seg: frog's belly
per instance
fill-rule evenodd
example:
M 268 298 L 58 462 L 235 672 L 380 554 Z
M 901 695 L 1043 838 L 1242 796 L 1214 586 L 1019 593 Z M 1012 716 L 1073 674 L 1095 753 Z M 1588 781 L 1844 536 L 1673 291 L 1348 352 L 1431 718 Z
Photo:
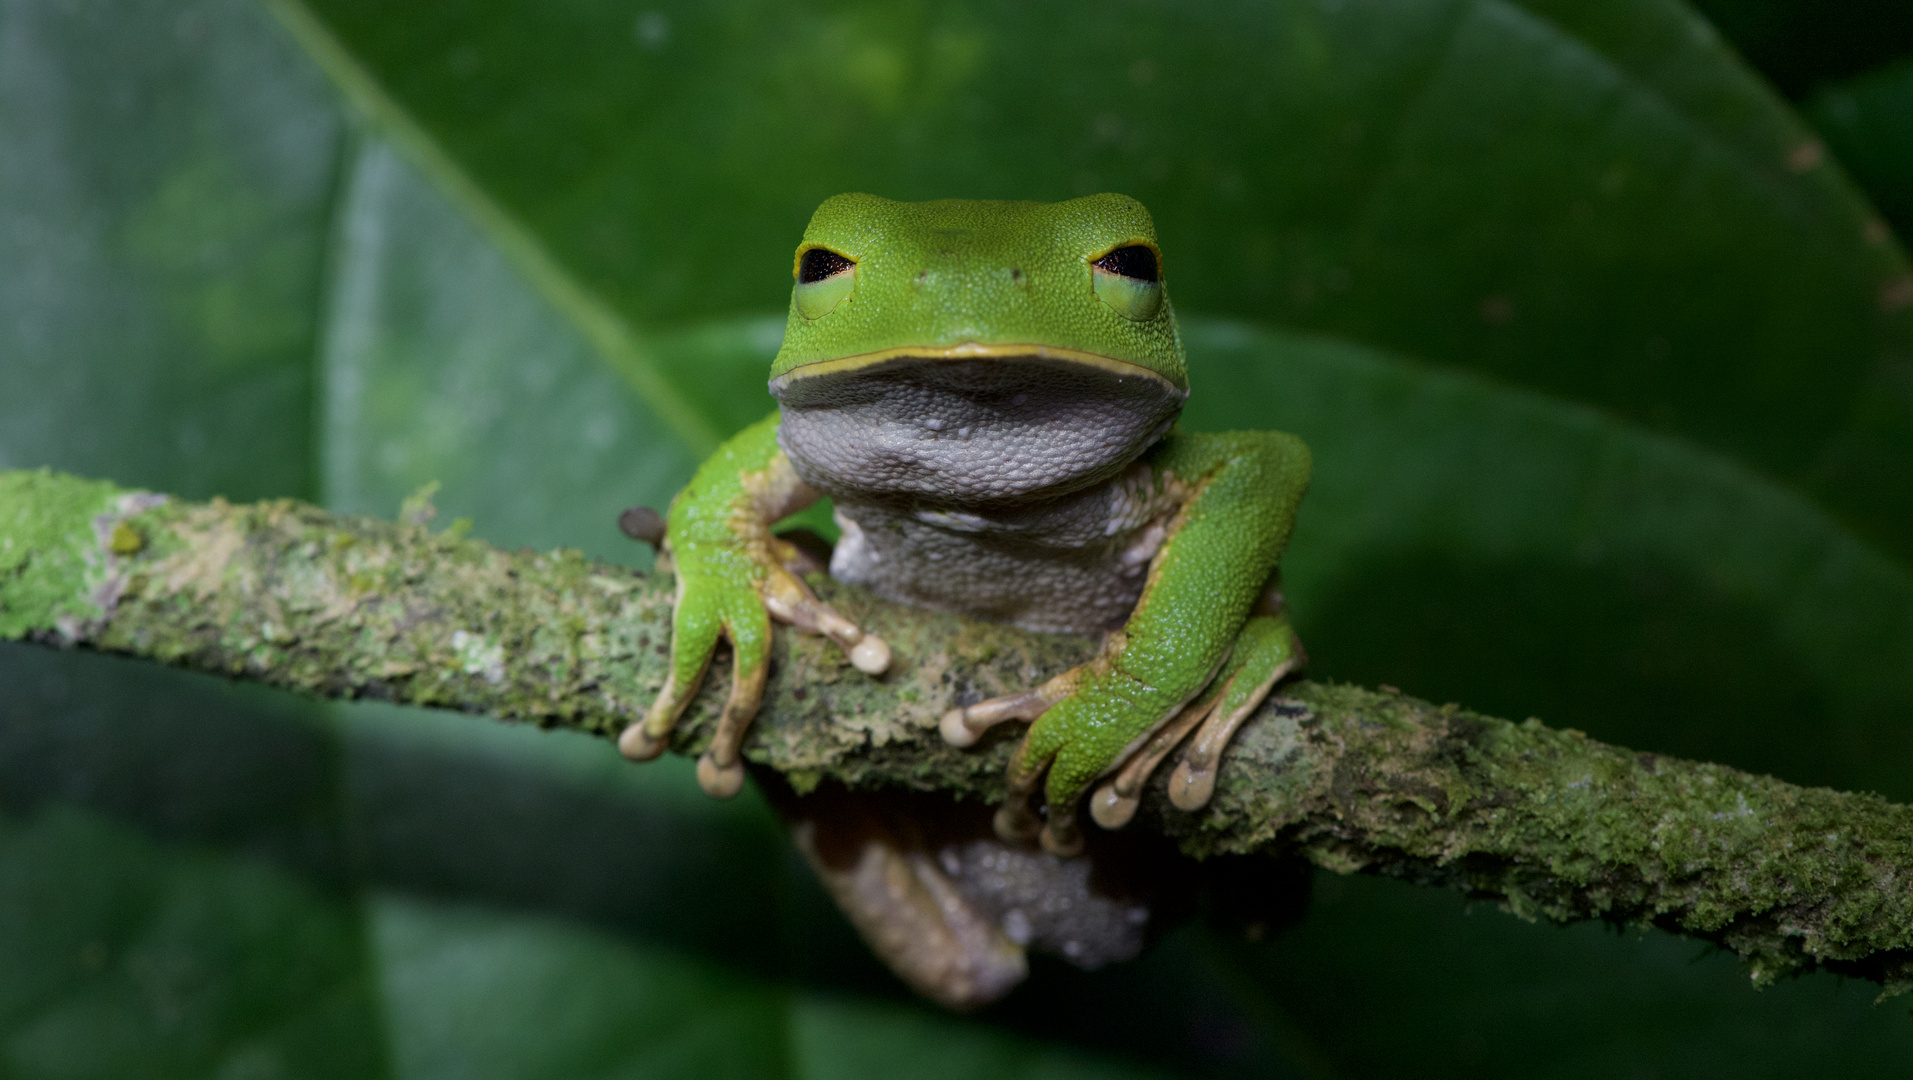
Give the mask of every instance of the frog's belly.
M 992 518 L 957 510 L 910 509 L 839 501 L 836 514 L 844 532 L 830 562 L 832 577 L 860 585 L 899 603 L 960 613 L 1044 632 L 1097 632 L 1120 627 L 1138 602 L 1150 562 L 1167 530 L 1167 507 L 1124 507 L 1129 512 L 1109 515 L 1060 514 L 1060 520 L 1047 519 L 1042 508 L 1026 508 L 1010 518 Z M 1063 502 L 1093 505 L 1110 497 L 1100 489 Z

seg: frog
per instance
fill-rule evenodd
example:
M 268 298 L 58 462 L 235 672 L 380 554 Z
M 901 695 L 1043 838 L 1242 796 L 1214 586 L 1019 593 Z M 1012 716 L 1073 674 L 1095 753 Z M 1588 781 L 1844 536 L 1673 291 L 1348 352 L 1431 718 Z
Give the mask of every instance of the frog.
M 1024 723 L 991 824 L 1000 844 L 1067 860 L 1084 851 L 1083 808 L 1101 830 L 1119 830 L 1136 815 L 1146 783 L 1169 761 L 1168 800 L 1178 811 L 1198 812 L 1211 800 L 1226 745 L 1277 684 L 1307 661 L 1284 602 L 1279 566 L 1312 472 L 1308 446 L 1297 436 L 1277 431 L 1181 432 L 1176 423 L 1190 392 L 1186 353 L 1171 304 L 1154 219 L 1138 200 L 1111 192 L 1054 202 L 953 199 L 910 203 L 857 192 L 828 198 L 816 209 L 795 250 L 785 335 L 768 373 L 773 412 L 723 443 L 675 498 L 663 520 L 659 563 L 677 576 L 666 682 L 644 715 L 621 731 L 619 750 L 639 762 L 661 755 L 724 639 L 731 646 L 732 686 L 695 770 L 706 793 L 735 796 L 745 780 L 742 747 L 765 690 L 772 620 L 833 639 L 855 669 L 880 678 L 894 662 L 890 646 L 819 598 L 803 578 L 812 558 L 774 530 L 778 523 L 828 497 L 841 536 L 829 554 L 829 575 L 894 602 L 1009 624 L 1032 631 L 1102 636 L 1090 660 L 1023 690 L 952 707 L 933 719 L 946 743 L 973 749 L 1000 724 Z

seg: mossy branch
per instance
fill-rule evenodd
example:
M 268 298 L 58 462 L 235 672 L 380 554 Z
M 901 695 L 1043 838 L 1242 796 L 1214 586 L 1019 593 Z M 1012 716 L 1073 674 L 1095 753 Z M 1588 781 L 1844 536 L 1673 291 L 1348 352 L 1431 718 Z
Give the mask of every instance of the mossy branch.
M 1913 808 L 1868 795 L 1805 788 L 1715 765 L 1634 752 L 1531 721 L 1519 724 L 1359 687 L 1304 682 L 1287 686 L 1246 726 L 1227 756 L 1213 805 L 1194 816 L 1170 808 L 1158 782 L 1134 828 L 1158 829 L 1191 853 L 1297 854 L 1337 872 L 1367 871 L 1464 889 L 1528 918 L 1598 918 L 1660 927 L 1720 943 L 1743 957 L 1757 983 L 1817 966 L 1876 980 L 1893 993 L 1913 987 Z M 330 514 L 299 502 L 189 503 L 47 472 L 0 472 L 0 637 L 123 653 L 332 698 L 371 697 L 614 735 L 647 705 L 664 678 L 672 584 L 568 551 L 510 553 L 447 531 Z M 819 582 L 834 604 L 893 644 L 898 660 L 886 679 L 866 678 L 822 639 L 779 631 L 769 690 L 746 753 L 806 789 L 829 777 L 852 787 L 899 786 L 997 800 L 1012 732 L 971 753 L 945 746 L 935 720 L 950 705 L 1025 687 L 1089 656 L 1094 645 L 884 604 L 854 590 Z M 728 680 L 721 661 L 673 742 L 680 753 L 700 750 Z

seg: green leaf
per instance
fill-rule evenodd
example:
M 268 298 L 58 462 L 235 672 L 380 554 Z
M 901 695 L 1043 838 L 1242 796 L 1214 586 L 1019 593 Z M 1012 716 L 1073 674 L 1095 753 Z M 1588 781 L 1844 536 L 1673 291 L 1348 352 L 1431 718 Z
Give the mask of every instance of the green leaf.
M 245 860 L 169 849 L 118 823 L 57 807 L 24 820 L 0 820 L 0 951 L 7 975 L 0 987 L 0 1023 L 6 1032 L 5 1061 L 9 1076 L 298 1077 L 369 1076 L 382 1073 L 373 988 L 365 978 L 364 944 L 353 909 L 329 901 L 309 882 Z
M 162 5 L 13 4 L 0 18 L 0 142 L 8 146 L 0 193 L 0 465 L 56 467 L 203 498 L 314 495 L 312 354 L 341 121 L 322 76 L 264 13 L 240 3 Z M 356 902 L 342 894 L 332 737 L 316 708 L 163 669 L 12 645 L 0 649 L 0 1074 L 12 1077 L 383 1076 L 382 1025 Z
M 198 497 L 312 496 L 312 343 L 341 123 L 321 75 L 274 24 L 246 5 L 201 3 L 167 9 L 33 4 L 10 9 L 3 23 L 8 60 L 0 69 L 0 140 L 10 149 L 0 177 L 0 426 L 0 467 L 49 466 Z
M 1284 573 L 1317 676 L 1398 685 L 1410 693 L 1512 716 L 1535 715 L 1624 745 L 1729 763 L 1805 783 L 1878 790 L 1900 800 L 1913 799 L 1905 762 L 1913 759 L 1913 619 L 1913 574 L 1857 540 L 1822 509 L 1741 465 L 1589 409 L 1464 373 L 1434 369 L 1341 341 L 1190 319 L 1191 426 L 1212 429 L 1273 425 L 1303 435 L 1316 455 L 1317 470 Z
M 0 864 L 0 1071 L 19 1077 L 383 1076 L 383 1024 L 362 915 L 351 889 L 339 805 L 338 740 L 320 711 L 279 694 L 119 659 L 11 646 L 0 655 Z
M 632 560 L 642 550 L 615 529 L 618 512 L 634 503 L 663 507 L 697 462 L 668 424 L 630 392 L 578 329 L 527 285 L 493 243 L 382 140 L 356 140 L 345 166 L 320 367 L 324 374 L 322 469 L 326 502 L 336 509 L 392 517 L 407 494 L 432 481 L 442 483 L 434 501 L 447 518 L 470 517 L 487 540 L 511 546 L 577 546 L 599 557 Z
M 1545 389 L 1717 448 L 1810 493 L 1881 545 L 1913 553 L 1913 488 L 1887 480 L 1913 467 L 1913 394 L 1904 383 L 1913 314 L 1881 310 L 1880 289 L 1907 271 L 1898 249 L 1865 242 L 1866 206 L 1817 153 L 1814 137 L 1686 10 L 1667 0 L 1426 1 L 1377 7 L 1307 1 L 1180 10 L 1143 2 L 1106 5 L 1089 21 L 1064 6 L 1017 4 L 663 5 L 636 18 L 625 4 L 430 3 L 401 18 L 365 0 L 314 0 L 309 6 L 338 45 L 562 265 L 639 329 L 780 306 L 791 245 L 809 211 L 826 195 L 859 188 L 897 197 L 1062 197 L 1107 189 L 1134 194 L 1153 209 L 1170 252 L 1167 266 L 1182 310 L 1278 320 Z
M 1375 878 L 1319 875 L 1308 919 L 1292 931 L 1259 946 L 1230 945 L 1245 979 L 1332 1053 L 1340 1075 L 1454 1077 L 1547 1075 L 1578 1080 L 1630 1075 L 1786 1077 L 1816 1074 L 1824 1067 L 1849 1077 L 1890 1078 L 1903 1070 L 1910 1023 L 1903 1010 L 1875 1005 L 1872 985 L 1823 977 L 1790 981 L 1754 994 L 1732 956 L 1671 936 L 1582 924 L 1563 929 L 1525 924 L 1453 894 Z
M 394 1056 L 400 1075 L 486 1078 L 673 1077 L 763 1077 L 788 1075 L 783 994 L 772 986 L 740 980 L 720 966 L 632 944 L 565 924 L 479 911 L 439 908 L 392 897 L 378 904 L 377 929 L 388 997 L 394 1004 Z
M 956 1019 L 919 1010 L 836 997 L 806 996 L 793 1003 L 793 1052 L 800 1074 L 816 1080 L 877 1080 L 898 1075 L 901 1068 L 925 1080 L 954 1080 L 966 1077 L 999 1077 L 1023 1080 L 1078 1080 L 1159 1077 L 1162 1073 L 1002 1035 L 979 1032 Z

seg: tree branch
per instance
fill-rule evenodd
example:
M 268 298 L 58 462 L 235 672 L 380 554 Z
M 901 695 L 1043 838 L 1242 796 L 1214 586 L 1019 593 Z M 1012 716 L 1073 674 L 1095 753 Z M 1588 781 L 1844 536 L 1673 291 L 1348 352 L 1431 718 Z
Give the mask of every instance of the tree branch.
M 1135 826 L 1160 831 L 1192 854 L 1299 855 L 1336 872 L 1366 871 L 1463 889 L 1530 919 L 1602 919 L 1650 925 L 1716 942 L 1740 954 L 1757 984 L 1817 966 L 1882 982 L 1889 994 L 1913 988 L 1913 808 L 1869 795 L 1800 787 L 1724 767 L 1629 751 L 1530 720 L 1519 724 L 1360 687 L 1303 682 L 1284 687 L 1236 737 L 1210 808 L 1193 816 L 1170 808 L 1158 779 Z M 118 652 L 332 698 L 371 697 L 614 735 L 643 711 L 663 680 L 673 591 L 670 582 L 567 551 L 512 553 L 425 526 L 338 516 L 293 501 L 188 503 L 47 472 L 0 472 L 0 637 Z M 827 778 L 855 787 L 896 786 L 996 801 L 1014 735 L 1001 732 L 976 751 L 952 750 L 936 734 L 936 718 L 950 706 L 1025 687 L 1090 656 L 1094 644 L 885 604 L 853 589 L 818 581 L 831 603 L 893 644 L 898 662 L 881 682 L 860 674 L 826 641 L 779 629 L 768 692 L 745 752 L 805 791 Z M 727 665 L 720 660 L 672 743 L 679 753 L 699 752 L 727 688 Z

